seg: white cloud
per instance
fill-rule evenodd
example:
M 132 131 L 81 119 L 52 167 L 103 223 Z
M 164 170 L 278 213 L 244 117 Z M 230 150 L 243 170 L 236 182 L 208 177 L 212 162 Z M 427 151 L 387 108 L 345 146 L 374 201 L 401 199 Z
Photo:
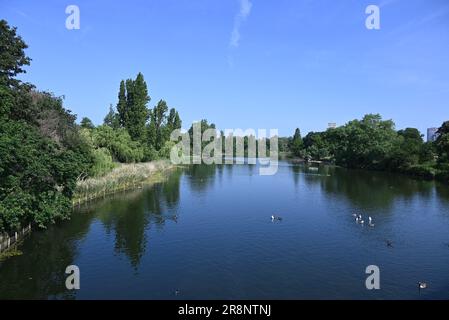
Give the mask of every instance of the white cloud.
M 240 0 L 240 9 L 236 16 L 235 16 L 233 29 L 231 35 L 230 44 L 228 44 L 232 47 L 237 47 L 239 46 L 240 36 L 240 27 L 242 23 L 246 20 L 250 13 L 251 12 L 252 4 L 249 0 Z

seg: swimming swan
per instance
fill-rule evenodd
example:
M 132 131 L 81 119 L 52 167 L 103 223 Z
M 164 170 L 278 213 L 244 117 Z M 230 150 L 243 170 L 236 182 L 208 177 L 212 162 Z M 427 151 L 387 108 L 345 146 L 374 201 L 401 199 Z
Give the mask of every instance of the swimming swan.
M 418 282 L 418 285 L 419 289 L 426 289 L 427 287 L 427 283 L 423 282 Z

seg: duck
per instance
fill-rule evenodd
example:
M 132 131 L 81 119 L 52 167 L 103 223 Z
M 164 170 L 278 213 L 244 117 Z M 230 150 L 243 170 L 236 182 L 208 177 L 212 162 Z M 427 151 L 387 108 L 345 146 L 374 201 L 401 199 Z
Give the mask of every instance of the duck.
M 355 213 L 352 214 L 353 217 L 357 217 L 357 214 Z
M 275 215 L 272 215 L 271 218 L 272 221 L 278 220 L 279 221 L 283 220 L 281 219 L 283 218 Z
M 372 219 L 370 215 L 368 218 L 370 225 L 372 223 Z
M 389 240 L 387 238 L 386 243 L 388 247 L 393 247 L 393 243 Z
M 418 282 L 418 285 L 419 289 L 426 289 L 427 287 L 427 283 L 425 282 Z

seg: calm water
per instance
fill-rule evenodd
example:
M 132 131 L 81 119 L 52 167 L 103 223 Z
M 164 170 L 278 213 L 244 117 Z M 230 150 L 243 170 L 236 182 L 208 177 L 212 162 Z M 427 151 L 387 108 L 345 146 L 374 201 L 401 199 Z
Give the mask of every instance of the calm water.
M 195 166 L 174 172 L 165 183 L 149 188 L 115 196 L 84 207 L 74 213 L 72 219 L 54 226 L 43 232 L 34 232 L 21 247 L 24 254 L 0 263 L 0 298 L 67 298 L 90 299 L 100 298 L 161 299 L 308 299 L 318 298 L 357 299 L 449 299 L 449 187 L 429 182 L 413 180 L 402 176 L 322 167 L 317 171 L 283 162 L 275 176 L 258 176 L 258 167 L 249 165 L 221 166 Z M 81 290 L 74 292 L 65 290 L 65 267 L 72 264 L 79 266 L 81 273 Z M 365 287 L 365 267 L 372 264 L 379 266 L 381 274 L 381 289 L 368 291 Z M 358 225 L 351 214 L 356 211 L 372 216 L 376 227 Z M 429 289 L 418 291 L 417 281 L 427 281 Z M 283 217 L 282 221 L 273 223 L 270 218 L 273 213 Z M 386 238 L 393 242 L 393 247 L 386 246 Z

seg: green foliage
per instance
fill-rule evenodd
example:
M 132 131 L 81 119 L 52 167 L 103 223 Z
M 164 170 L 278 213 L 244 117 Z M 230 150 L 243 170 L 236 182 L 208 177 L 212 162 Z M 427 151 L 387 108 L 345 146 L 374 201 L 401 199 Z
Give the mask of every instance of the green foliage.
M 126 129 L 120 128 L 116 130 L 106 125 L 102 125 L 92 130 L 92 139 L 94 147 L 99 148 L 105 148 L 109 150 L 113 158 L 117 161 L 126 163 L 139 162 L 144 158 L 144 150 L 140 143 L 132 140 Z
M 141 73 L 139 73 L 135 80 L 127 79 L 126 82 L 122 80 L 120 86 L 118 97 L 119 100 L 117 106 L 119 121 L 122 127 L 126 128 L 132 139 L 136 141 L 144 141 L 146 132 L 145 125 L 149 116 L 149 112 L 147 108 L 147 104 L 150 100 L 148 94 L 147 85 Z
M 368 114 L 361 120 L 353 120 L 342 126 L 322 132 L 310 132 L 303 139 L 303 147 L 298 151 L 299 143 L 296 147 L 293 142 L 299 135 L 299 129 L 290 140 L 289 150 L 293 154 L 308 160 L 312 159 L 333 161 L 337 164 L 345 167 L 397 171 L 425 178 L 432 178 L 447 179 L 449 170 L 447 166 L 449 153 L 449 121 L 444 123 L 438 131 L 438 137 L 435 143 L 424 143 L 422 136 L 416 128 L 407 128 L 403 130 L 395 131 L 394 124 L 391 120 L 383 120 L 379 114 Z M 434 161 L 438 158 L 438 164 Z
M 63 108 L 62 100 L 49 93 L 33 91 L 33 86 L 22 83 L 13 77 L 24 71 L 22 67 L 29 64 L 30 60 L 23 51 L 27 46 L 16 34 L 15 29 L 9 27 L 3 19 L 0 24 L 0 160 L 0 232 L 11 231 L 31 222 L 41 227 L 69 216 L 71 205 L 71 198 L 74 191 L 77 179 L 88 171 L 92 162 L 89 146 L 84 143 L 75 124 L 75 116 Z
M 80 127 L 86 129 L 91 129 L 95 128 L 94 124 L 93 123 L 89 118 L 85 117 L 83 117 L 80 123 Z
M 154 134 L 155 134 L 154 138 L 155 146 L 156 150 L 160 150 L 164 144 L 164 141 L 166 137 L 164 127 L 167 117 L 168 106 L 164 100 L 160 100 L 157 104 L 153 109 L 151 113 L 151 122 L 154 123 Z
M 109 172 L 116 167 L 109 150 L 105 148 L 99 148 L 93 150 L 93 164 L 91 168 L 90 169 L 89 175 L 95 177 L 102 176 Z
M 295 156 L 300 156 L 302 148 L 303 148 L 303 143 L 300 132 L 299 128 L 296 128 L 293 138 L 292 137 L 290 148 L 292 152 Z
M 449 161 L 449 121 L 445 121 L 442 125 L 438 130 L 437 132 L 438 136 L 435 143 L 437 152 L 438 152 L 438 161 L 440 164 L 443 163 L 448 163 Z
M 72 149 L 63 148 L 54 141 L 40 134 L 38 128 L 21 121 L 0 120 L 0 156 L 2 160 L 0 164 L 0 231 L 5 231 L 17 229 L 22 225 L 32 221 L 41 227 L 43 227 L 59 218 L 67 218 L 70 211 L 70 199 L 75 187 L 76 180 L 88 166 L 86 155 L 79 154 Z
M 159 158 L 166 159 L 170 158 L 170 153 L 173 146 L 175 146 L 176 143 L 172 141 L 166 141 L 163 147 L 158 151 Z
M 118 102 L 117 107 L 119 122 L 122 127 L 126 127 L 127 119 L 127 98 L 126 94 L 125 81 L 123 80 L 120 82 L 120 86 L 118 96 Z
M 172 108 L 167 118 L 168 107 L 162 99 L 153 110 L 152 122 L 147 123 L 150 113 L 146 106 L 150 99 L 143 75 L 139 73 L 134 81 L 129 79 L 120 83 L 117 108 L 117 112 L 111 107 L 104 120 L 104 125 L 95 128 L 91 120 L 83 118 L 79 126 L 75 125 L 76 116 L 63 107 L 63 99 L 50 93 L 35 91 L 31 84 L 23 83 L 14 77 L 24 72 L 23 66 L 29 65 L 31 60 L 23 53 L 27 46 L 20 37 L 16 35 L 16 29 L 9 27 L 5 20 L 0 20 L 0 228 L 0 232 L 16 230 L 25 224 L 32 223 L 42 227 L 61 219 L 69 218 L 71 202 L 77 183 L 87 177 L 104 175 L 115 167 L 115 161 L 124 162 L 149 161 L 168 156 L 173 143 L 167 141 L 171 130 L 181 127 L 181 121 L 177 111 Z
M 299 156 L 307 157 L 305 158 L 310 159 L 322 160 L 329 156 L 329 143 L 327 140 L 326 132 L 310 132 L 303 138 L 303 145 L 305 149 L 302 151 L 300 150 L 295 153 Z
M 118 129 L 120 126 L 120 122 L 119 115 L 117 114 L 111 104 L 108 114 L 105 116 L 104 121 L 104 125 L 106 125 L 111 127 L 114 129 Z
M 0 83 L 2 86 L 11 87 L 9 86 L 17 87 L 20 81 L 14 78 L 18 75 L 26 72 L 23 67 L 30 64 L 31 59 L 25 55 L 24 50 L 28 47 L 22 39 L 21 37 L 16 34 L 16 28 L 11 28 L 5 20 L 0 20 Z

